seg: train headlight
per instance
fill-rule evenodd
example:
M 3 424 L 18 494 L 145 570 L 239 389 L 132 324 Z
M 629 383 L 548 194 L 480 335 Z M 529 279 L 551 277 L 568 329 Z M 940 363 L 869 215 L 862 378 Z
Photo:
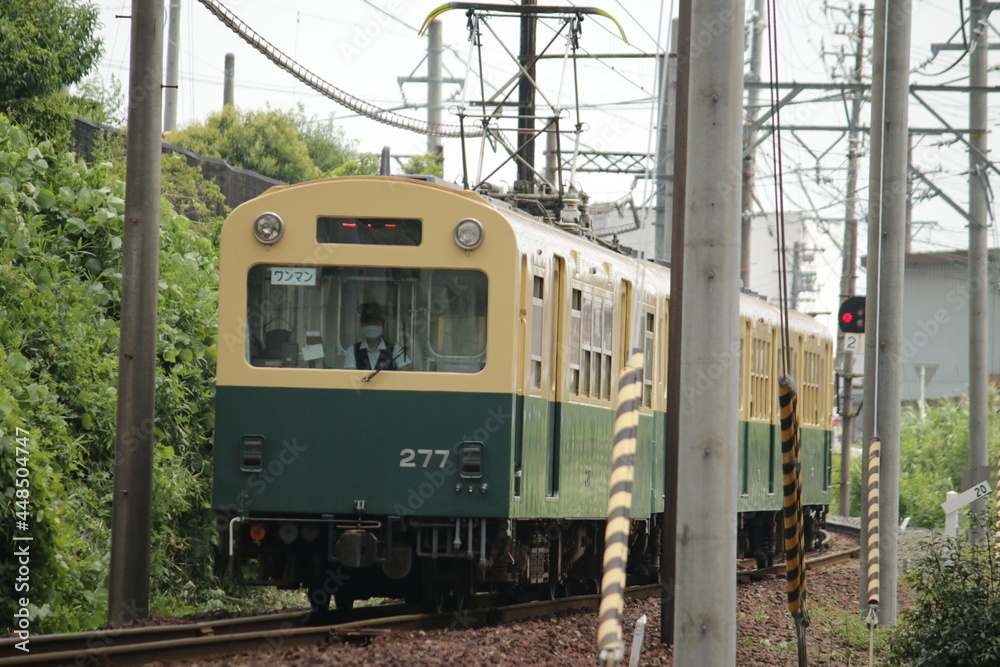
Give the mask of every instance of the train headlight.
M 457 223 L 454 229 L 454 239 L 457 245 L 468 252 L 478 247 L 483 242 L 484 234 L 484 229 L 482 224 L 477 220 L 473 218 L 466 218 Z
M 309 544 L 314 543 L 319 534 L 319 527 L 313 524 L 305 524 L 301 530 L 301 537 Z
M 274 244 L 282 237 L 284 230 L 284 223 L 280 216 L 274 213 L 268 212 L 258 215 L 253 224 L 253 232 L 256 239 L 262 243 L 268 245 Z
M 299 529 L 296 524 L 289 522 L 284 522 L 279 527 L 278 534 L 280 539 L 286 544 L 290 544 L 299 536 Z

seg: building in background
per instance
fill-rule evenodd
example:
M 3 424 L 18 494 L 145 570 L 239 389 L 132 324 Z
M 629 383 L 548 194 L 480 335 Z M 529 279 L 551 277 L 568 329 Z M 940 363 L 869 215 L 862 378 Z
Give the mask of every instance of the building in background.
M 902 396 L 904 402 L 964 396 L 968 396 L 969 358 L 969 284 L 968 252 L 963 249 L 938 252 L 910 254 L 906 257 L 904 278 Z M 1000 285 L 997 267 L 1000 260 L 1000 250 L 992 249 L 989 256 L 990 282 L 988 310 L 990 336 L 988 366 L 991 383 L 1000 385 L 1000 299 Z

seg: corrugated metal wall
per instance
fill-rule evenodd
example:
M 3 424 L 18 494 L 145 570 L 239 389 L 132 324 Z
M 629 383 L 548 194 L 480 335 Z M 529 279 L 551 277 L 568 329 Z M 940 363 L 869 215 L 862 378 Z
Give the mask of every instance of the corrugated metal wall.
M 968 395 L 969 316 L 968 301 L 968 266 L 966 252 L 936 253 L 932 256 L 910 256 L 905 271 L 903 321 L 902 400 L 915 401 L 920 397 L 920 367 L 925 367 L 925 395 L 927 399 Z M 991 319 L 991 338 L 989 368 L 992 376 L 1000 375 L 1000 335 L 997 328 L 1000 323 L 1000 296 L 995 275 L 992 280 L 988 309 Z

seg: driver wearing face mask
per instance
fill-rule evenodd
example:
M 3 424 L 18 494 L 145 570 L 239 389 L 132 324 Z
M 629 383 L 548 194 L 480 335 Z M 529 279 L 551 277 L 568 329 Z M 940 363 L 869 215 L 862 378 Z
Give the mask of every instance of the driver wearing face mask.
M 383 336 L 383 326 L 385 318 L 380 305 L 376 303 L 363 303 L 360 308 L 361 330 L 364 338 L 350 347 L 347 352 L 344 368 L 349 369 L 378 370 L 409 370 L 412 362 L 403 348 L 396 344 L 388 343 Z

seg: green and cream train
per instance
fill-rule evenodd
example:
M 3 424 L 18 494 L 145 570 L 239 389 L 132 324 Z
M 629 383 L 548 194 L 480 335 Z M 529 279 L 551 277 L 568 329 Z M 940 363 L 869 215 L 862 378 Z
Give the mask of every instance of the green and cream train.
M 546 594 L 593 588 L 600 577 L 617 380 L 630 340 L 644 340 L 645 356 L 628 574 L 635 580 L 656 580 L 663 508 L 669 269 L 647 262 L 641 295 L 635 283 L 638 259 L 580 233 L 545 223 L 502 201 L 429 178 L 371 176 L 329 179 L 273 189 L 233 210 L 222 231 L 213 505 L 228 573 L 241 583 L 308 589 L 313 606 L 323 608 L 334 598 L 339 608 L 372 596 L 418 599 L 434 609 L 462 605 L 473 592 L 536 589 Z M 777 308 L 746 294 L 741 301 L 741 344 L 734 355 L 740 374 L 738 504 L 739 555 L 767 562 L 780 553 L 781 453 L 776 381 L 780 343 Z M 791 312 L 792 374 L 798 384 L 807 533 L 817 536 L 830 499 L 832 378 L 831 335 L 809 317 Z

